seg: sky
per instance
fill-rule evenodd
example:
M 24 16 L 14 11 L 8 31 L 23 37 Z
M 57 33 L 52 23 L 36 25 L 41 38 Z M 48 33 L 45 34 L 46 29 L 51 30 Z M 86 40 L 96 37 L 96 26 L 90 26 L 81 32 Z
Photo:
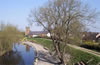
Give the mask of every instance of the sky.
M 31 10 L 33 10 L 40 7 L 41 6 L 47 1 L 45 0 L 0 0 L 0 21 L 4 21 L 3 22 L 8 24 L 9 23 L 14 25 L 21 29 L 23 31 L 25 31 L 25 27 L 28 26 L 29 22 L 28 24 L 28 20 L 27 20 Z M 41 27 L 38 27 L 38 26 L 34 24 L 32 28 L 32 30 L 41 30 Z
M 8 23 L 12 24 L 16 26 L 23 31 L 25 31 L 25 27 L 29 25 L 27 24 L 29 24 L 27 19 L 29 15 L 31 10 L 33 10 L 37 9 L 41 6 L 47 2 L 47 0 L 0 0 L 0 21 L 3 21 L 4 23 Z M 89 7 L 96 8 L 100 13 L 100 0 L 85 0 L 83 1 L 87 3 L 91 6 Z M 100 20 L 96 20 L 96 24 L 93 25 L 97 28 L 93 28 L 89 27 L 91 31 L 98 32 L 99 31 L 100 33 L 100 27 L 99 23 L 100 25 Z M 35 24 L 33 24 L 33 27 L 32 25 L 31 30 L 36 31 L 42 30 L 42 27 L 40 27 Z
M 88 3 L 91 8 L 96 9 L 97 12 L 100 12 L 100 0 L 84 0 L 84 2 Z M 100 32 L 100 18 L 99 16 L 98 20 L 94 21 L 97 23 L 92 24 L 92 27 L 89 27 L 90 31 L 96 32 Z

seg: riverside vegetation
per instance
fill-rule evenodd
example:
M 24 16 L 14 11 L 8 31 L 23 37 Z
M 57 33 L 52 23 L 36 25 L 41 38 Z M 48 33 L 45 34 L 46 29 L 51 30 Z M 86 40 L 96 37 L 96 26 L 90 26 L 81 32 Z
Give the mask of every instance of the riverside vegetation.
M 19 31 L 17 27 L 10 24 L 5 24 L 1 23 L 0 26 L 0 56 L 7 52 L 11 51 L 14 44 L 14 43 L 18 42 L 18 41 L 22 36 L 21 31 L 20 33 L 20 29 Z

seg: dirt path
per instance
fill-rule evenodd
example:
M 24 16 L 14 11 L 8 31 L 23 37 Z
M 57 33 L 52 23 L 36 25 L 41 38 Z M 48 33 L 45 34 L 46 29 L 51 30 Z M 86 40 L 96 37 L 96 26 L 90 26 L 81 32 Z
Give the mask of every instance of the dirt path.
M 56 61 L 55 60 L 51 55 L 50 55 L 48 50 L 44 49 L 45 48 L 41 45 L 35 43 L 29 42 L 23 42 L 23 43 L 33 47 L 37 53 L 37 57 L 39 58 L 36 58 L 35 63 L 34 65 L 56 65 L 54 64 L 58 62 Z

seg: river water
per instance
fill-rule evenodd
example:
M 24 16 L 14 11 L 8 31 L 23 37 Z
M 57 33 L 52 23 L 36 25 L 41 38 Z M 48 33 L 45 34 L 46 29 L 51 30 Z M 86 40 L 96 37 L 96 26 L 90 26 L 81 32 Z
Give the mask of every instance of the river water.
M 35 53 L 34 55 L 34 49 L 32 47 L 25 45 L 19 44 L 15 44 L 13 47 L 12 51 L 10 51 L 6 53 L 2 56 L 0 56 L 0 65 L 33 65 Z

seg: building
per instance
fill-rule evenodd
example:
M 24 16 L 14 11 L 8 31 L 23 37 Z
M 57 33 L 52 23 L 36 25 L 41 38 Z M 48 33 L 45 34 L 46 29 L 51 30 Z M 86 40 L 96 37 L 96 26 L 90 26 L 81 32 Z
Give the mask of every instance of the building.
M 87 40 L 95 41 L 99 41 L 100 39 L 100 33 L 98 32 L 83 32 L 83 40 L 89 41 Z
M 30 27 L 26 27 L 25 36 L 35 37 L 39 36 L 40 37 L 50 37 L 50 33 L 47 31 L 32 31 L 31 32 Z
M 30 27 L 26 27 L 25 36 L 29 35 L 30 31 Z

